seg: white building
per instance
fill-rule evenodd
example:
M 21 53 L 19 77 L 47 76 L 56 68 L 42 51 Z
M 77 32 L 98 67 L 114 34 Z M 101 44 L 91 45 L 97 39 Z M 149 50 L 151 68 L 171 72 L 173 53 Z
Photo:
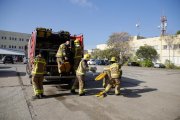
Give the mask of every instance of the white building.
M 132 49 L 132 53 L 134 56 L 137 50 L 141 46 L 148 45 L 154 47 L 159 55 L 159 59 L 155 62 L 165 63 L 166 60 L 169 60 L 177 66 L 180 66 L 180 35 L 177 36 L 173 36 L 173 40 L 172 40 L 169 35 L 169 38 L 165 37 L 155 37 L 149 38 L 141 37 L 137 36 L 133 37 L 133 39 L 129 41 L 130 45 L 130 46 Z M 97 49 L 103 50 L 108 48 L 106 44 L 99 44 L 98 46 L 97 44 Z
M 100 44 L 95 46 L 97 47 L 96 48 L 100 50 L 104 50 L 109 48 L 108 47 L 107 44 Z
M 141 46 L 148 45 L 154 47 L 159 55 L 159 60 L 158 58 L 157 62 L 164 63 L 165 63 L 166 60 L 170 60 L 173 63 L 178 66 L 180 66 L 180 35 L 176 36 L 172 36 L 174 37 L 172 39 L 171 36 L 159 37 L 146 38 L 142 38 L 134 37 L 134 39 L 130 41 L 130 45 L 132 49 L 133 54 L 135 54 L 137 50 Z
M 25 46 L 27 46 L 29 39 L 31 35 L 32 34 L 23 33 L 15 32 L 0 30 L 0 47 L 1 51 L 5 51 L 2 53 L 0 53 L 0 60 L 4 55 L 8 55 L 6 54 L 10 55 L 13 54 L 11 55 L 16 55 L 20 54 L 23 55 L 25 48 Z
M 24 47 L 28 44 L 29 39 L 31 35 L 31 34 L 24 33 L 14 32 L 0 30 L 0 48 L 8 49 L 18 51 L 24 51 Z

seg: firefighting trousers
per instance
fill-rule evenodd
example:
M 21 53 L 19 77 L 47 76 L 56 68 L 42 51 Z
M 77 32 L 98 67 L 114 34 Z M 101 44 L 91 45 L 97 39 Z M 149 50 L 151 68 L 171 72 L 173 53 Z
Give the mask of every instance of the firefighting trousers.
M 117 78 L 112 78 L 109 82 L 106 88 L 105 87 L 105 92 L 107 92 L 111 89 L 114 84 L 115 86 L 115 94 L 119 94 L 120 92 L 120 80 Z
M 58 72 L 61 73 L 61 69 L 60 68 L 62 64 L 64 61 L 65 60 L 61 57 L 57 57 L 56 61 L 58 65 Z
M 78 85 L 79 82 L 79 94 L 83 93 L 84 91 L 84 82 L 85 76 L 83 75 L 77 75 L 73 85 L 72 88 L 73 89 L 75 89 Z
M 81 58 L 74 58 L 74 67 L 73 65 L 74 73 L 76 71 L 78 67 L 81 60 Z
M 106 87 L 109 82 L 111 79 L 110 72 L 109 71 L 105 71 L 106 75 L 107 74 L 103 80 L 103 87 Z
M 43 94 L 44 90 L 43 92 L 43 79 L 44 79 L 43 75 L 33 75 L 32 78 L 32 83 L 35 96 L 36 95 Z

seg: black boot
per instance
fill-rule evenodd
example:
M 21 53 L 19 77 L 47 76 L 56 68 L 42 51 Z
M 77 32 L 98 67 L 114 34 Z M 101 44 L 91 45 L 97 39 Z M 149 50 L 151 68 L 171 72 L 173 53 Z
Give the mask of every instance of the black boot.
M 38 95 L 40 100 L 41 99 L 43 98 L 41 94 Z
M 36 96 L 32 96 L 32 100 L 39 99 L 40 99 L 38 95 L 34 95 Z
M 39 94 L 39 98 L 41 99 L 46 97 L 43 93 L 41 94 Z
M 114 94 L 117 96 L 122 95 L 119 93 Z
M 75 89 L 71 89 L 71 93 L 74 94 L 78 93 L 76 92 Z
M 81 93 L 80 92 L 79 96 L 84 96 L 85 94 L 85 92 Z

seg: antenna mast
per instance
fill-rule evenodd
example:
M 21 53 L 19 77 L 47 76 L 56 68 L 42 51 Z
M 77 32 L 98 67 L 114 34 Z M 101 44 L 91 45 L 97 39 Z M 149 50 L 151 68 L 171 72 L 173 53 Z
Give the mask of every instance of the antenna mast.
M 136 29 L 137 27 L 138 32 L 137 36 L 140 36 L 140 19 L 136 25 Z
M 167 22 L 167 17 L 165 16 L 161 16 L 161 27 L 160 25 L 161 29 L 161 36 L 164 36 L 166 34 Z

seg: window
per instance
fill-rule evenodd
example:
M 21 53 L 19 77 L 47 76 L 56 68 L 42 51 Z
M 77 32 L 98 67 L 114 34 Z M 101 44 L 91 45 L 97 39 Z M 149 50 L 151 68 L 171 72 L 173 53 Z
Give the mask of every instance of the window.
M 14 40 L 13 36 L 12 39 L 13 40 Z
M 16 48 L 16 46 L 13 47 Z
M 1 45 L 1 48 L 3 48 L 3 45 Z
M 174 44 L 173 47 L 173 49 L 178 49 L 178 44 Z
M 29 40 L 30 39 L 26 39 L 27 43 Z
M 6 39 L 6 37 L 3 38 Z
M 163 49 L 167 49 L 167 45 L 163 45 Z
M 3 40 L 3 35 L 2 38 Z
M 21 38 L 19 38 L 19 41 L 21 41 Z
M 11 40 L 11 37 L 8 38 Z
M 21 46 L 19 46 L 19 49 L 21 49 Z
M 4 48 L 6 48 L 6 45 L 4 45 Z
M 24 40 L 22 37 L 22 42 Z
M 17 39 L 15 38 L 14 38 L 15 40 Z
M 11 45 L 9 45 L 9 48 L 11 48 Z

